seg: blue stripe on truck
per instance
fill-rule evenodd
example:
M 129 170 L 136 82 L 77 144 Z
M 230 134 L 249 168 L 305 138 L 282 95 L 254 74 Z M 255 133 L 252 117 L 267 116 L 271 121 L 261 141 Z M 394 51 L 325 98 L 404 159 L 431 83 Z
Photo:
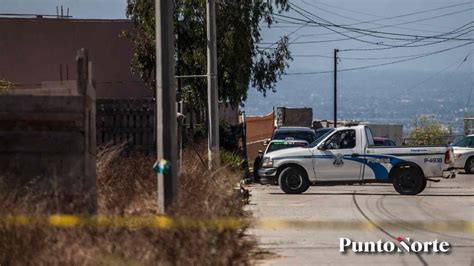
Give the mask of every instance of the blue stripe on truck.
M 367 158 L 384 159 L 389 159 L 389 163 L 393 166 L 399 163 L 404 161 L 404 160 L 391 156 L 379 155 L 375 155 L 365 154 L 358 157 L 353 157 L 350 155 L 344 155 L 344 159 L 361 163 L 367 166 L 374 172 L 375 178 L 381 180 L 385 180 L 389 178 L 389 174 L 386 168 L 382 164 L 378 163 L 368 162 Z M 315 155 L 314 158 L 325 159 L 333 159 L 336 157 L 333 155 Z
M 405 160 L 392 156 L 380 155 L 364 154 L 358 157 L 353 157 L 350 155 L 344 155 L 343 159 L 361 163 L 367 166 L 374 172 L 375 178 L 380 180 L 384 180 L 388 179 L 389 175 L 388 171 L 382 164 L 368 161 L 367 158 L 384 159 L 389 159 L 389 163 L 393 166 Z M 314 158 L 321 159 L 334 159 L 336 155 L 315 155 L 311 156 L 292 156 L 280 157 L 274 158 L 274 160 L 289 159 L 310 159 Z

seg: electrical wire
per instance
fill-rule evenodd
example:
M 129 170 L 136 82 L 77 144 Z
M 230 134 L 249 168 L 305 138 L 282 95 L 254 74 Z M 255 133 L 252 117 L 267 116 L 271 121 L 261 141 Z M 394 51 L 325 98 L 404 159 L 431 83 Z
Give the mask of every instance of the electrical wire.
M 401 20 L 399 15 L 398 18 L 390 17 L 385 17 L 381 16 L 371 13 L 359 11 L 354 10 L 343 7 L 330 4 L 323 2 L 317 1 L 313 1 L 318 3 L 318 4 L 340 10 L 343 10 L 357 14 L 359 14 L 366 15 L 382 19 L 378 21 L 387 20 L 389 20 L 394 19 L 400 21 L 406 22 L 406 20 Z M 444 6 L 446 7 L 441 7 L 435 10 L 430 10 L 418 11 L 421 13 L 427 13 L 432 11 L 436 11 L 441 9 L 445 9 L 453 6 Z M 441 25 L 437 25 L 421 23 L 416 23 L 420 25 L 431 26 L 429 27 L 435 26 L 438 28 L 446 27 Z M 465 2 L 463 3 L 458 4 L 461 5 L 469 4 L 469 2 Z M 409 16 L 409 14 L 405 14 L 402 16 Z
M 404 62 L 410 61 L 429 56 L 441 53 L 473 44 L 474 42 L 471 42 L 467 43 L 448 48 L 432 52 L 422 55 L 417 56 L 410 58 L 399 60 L 383 63 L 365 66 L 360 67 L 348 68 L 339 70 L 336 72 L 342 72 L 358 70 L 377 67 L 389 65 Z M 300 72 L 288 73 L 285 75 L 303 75 L 316 74 L 320 74 L 333 73 L 333 71 L 315 71 L 313 72 Z
M 438 41 L 426 44 L 414 45 L 409 45 L 421 41 L 428 38 L 439 39 L 440 35 L 436 36 L 425 36 L 422 38 L 418 38 L 411 42 L 401 45 L 386 44 L 382 42 L 375 42 L 369 41 L 345 34 L 338 31 L 324 24 L 315 21 L 309 17 L 302 12 L 308 13 L 319 18 L 319 17 L 303 9 L 298 6 L 293 4 L 293 10 L 302 16 L 306 18 L 311 22 L 320 24 L 321 26 L 326 28 L 350 39 L 362 42 L 380 46 L 385 46 L 385 48 L 356 49 L 348 49 L 344 51 L 356 50 L 360 51 L 369 50 L 377 50 L 390 49 L 404 47 L 417 47 L 429 45 L 436 44 L 451 40 L 455 40 L 456 38 L 469 33 L 473 31 L 473 30 L 459 34 L 458 36 L 447 38 L 442 38 L 442 41 Z M 453 33 L 461 31 L 461 29 L 474 22 L 470 22 L 466 24 L 453 31 L 441 35 L 448 35 Z M 465 39 L 472 41 L 473 39 Z M 335 24 L 329 22 L 330 24 L 335 25 Z M 325 22 L 327 20 L 321 19 Z
M 420 11 L 406 14 L 404 14 L 392 17 L 382 17 L 378 16 L 376 17 L 380 17 L 380 19 L 368 21 L 361 21 L 363 22 L 347 25 L 340 25 L 343 26 L 353 26 L 362 24 L 367 23 L 372 23 L 377 21 L 388 20 L 402 17 L 431 12 L 433 11 L 454 7 L 468 4 L 471 2 L 466 2 L 464 3 L 456 4 L 433 9 Z M 395 27 L 399 25 L 403 25 L 407 24 L 416 23 L 423 21 L 451 15 L 463 12 L 469 11 L 471 9 L 466 9 L 468 10 L 462 10 L 446 14 L 439 15 L 437 16 L 420 19 L 412 21 L 405 21 L 402 23 L 397 24 L 385 25 L 377 27 L 369 28 L 367 30 L 379 29 L 382 28 L 391 27 Z M 315 34 L 312 36 L 321 35 L 325 35 L 336 34 L 334 33 L 322 33 L 320 34 Z M 285 15 L 278 14 L 274 14 L 277 16 L 281 16 L 285 17 Z M 287 16 L 287 18 L 291 18 L 292 17 Z M 342 33 L 344 33 L 351 32 L 349 31 L 345 32 Z M 295 6 L 297 5 L 293 4 L 291 5 Z
M 439 75 L 457 64 L 460 64 L 458 66 L 454 71 L 456 71 L 463 63 L 467 61 L 467 59 L 470 54 L 470 52 L 467 56 L 463 57 L 463 60 L 459 63 L 459 60 L 457 60 L 452 64 L 451 64 L 444 68 L 440 70 L 426 78 L 412 86 L 407 89 L 409 91 L 413 90 L 417 88 L 421 85 L 434 78 L 435 77 L 439 76 Z
M 341 28 L 347 30 L 340 32 L 334 32 L 338 34 L 343 33 L 347 33 L 356 31 L 359 32 L 363 32 L 373 34 L 378 34 L 398 36 L 417 38 L 430 38 L 447 39 L 434 35 L 430 36 L 424 35 L 420 35 L 400 33 L 395 32 L 377 31 L 373 29 L 383 28 L 384 27 L 368 28 L 369 29 L 356 28 L 348 26 L 335 24 L 330 22 L 328 23 L 323 23 L 315 21 L 311 19 L 304 15 L 308 20 L 302 19 L 280 14 L 275 14 L 275 16 L 290 19 L 297 21 L 301 23 L 310 23 L 315 27 L 324 27 L 324 28 L 328 27 Z M 299 8 L 305 12 L 322 19 L 318 16 L 314 15 L 314 14 L 303 9 Z M 293 8 L 293 10 L 301 15 L 301 12 L 297 11 Z M 386 27 L 393 26 L 395 25 L 386 25 Z M 293 7 L 297 7 L 295 4 L 292 4 Z M 471 39 L 461 39 L 464 40 L 473 40 Z M 472 8 L 468 10 L 474 10 L 474 8 Z M 467 24 L 473 23 L 472 21 Z M 318 34 L 323 36 L 324 34 Z M 311 27 L 312 25 L 307 25 Z M 333 34 L 335 33 L 330 33 Z
M 426 53 L 407 55 L 398 56 L 382 57 L 339 57 L 339 59 L 344 60 L 361 60 L 365 61 L 376 60 L 398 59 L 405 58 L 415 57 L 423 55 L 427 55 L 431 53 L 432 52 L 426 52 Z M 296 55 L 292 55 L 292 57 L 306 57 L 310 58 L 312 57 L 329 58 L 333 59 L 333 56 L 330 56 L 318 54 L 294 54 Z
M 318 9 L 330 14 L 340 17 L 348 19 L 353 21 L 360 22 L 364 24 L 370 24 L 378 26 L 382 26 L 383 28 L 388 27 L 396 28 L 406 30 L 415 31 L 420 32 L 418 31 L 423 31 L 435 33 L 444 33 L 439 31 L 423 30 L 411 28 L 402 27 L 387 25 L 379 23 L 371 22 L 366 22 L 362 20 L 347 16 L 339 14 L 338 12 L 334 12 L 316 5 L 314 4 L 303 0 L 302 2 L 310 6 Z M 352 24 L 349 26 L 353 26 L 356 24 Z
M 303 24 L 305 25 L 302 25 L 296 29 L 289 33 L 283 36 L 282 38 L 289 37 L 293 34 L 294 34 L 298 31 L 305 27 L 306 25 L 307 27 L 307 24 Z M 264 47 L 262 51 L 264 51 L 268 49 L 270 49 L 280 41 L 277 41 L 269 44 L 271 45 L 267 47 Z M 267 44 L 265 43 L 259 43 L 262 44 Z M 281 41 L 281 38 L 280 39 Z
M 427 46 L 428 45 L 435 44 L 442 42 L 453 40 L 461 40 L 456 37 L 460 37 L 468 34 L 474 31 L 474 26 L 471 26 L 467 28 L 462 30 L 466 30 L 470 29 L 470 30 L 462 33 L 454 37 L 450 38 L 445 38 L 440 41 L 441 42 L 435 41 L 433 42 L 428 39 L 430 38 L 420 38 L 405 44 L 401 45 L 387 45 L 390 47 L 416 47 L 425 46 L 425 44 L 417 45 L 409 45 L 411 44 L 419 42 L 428 42 Z M 359 38 L 368 35 L 366 34 L 362 34 L 360 35 L 343 38 L 332 39 L 326 40 L 321 40 L 299 41 L 292 41 L 291 44 L 312 44 L 332 42 L 336 42 L 340 41 L 351 40 L 355 38 Z M 389 38 L 387 39 L 398 40 L 406 40 L 408 41 L 412 39 Z M 461 41 L 469 41 L 474 40 L 474 39 L 464 39 Z M 383 44 L 380 42 L 376 43 L 378 45 Z M 264 44 L 272 44 L 270 43 L 261 43 Z M 300 39 L 303 36 L 299 36 Z
M 429 12 L 436 11 L 449 8 L 465 5 L 469 5 L 473 3 L 470 1 L 467 2 L 445 6 L 433 9 L 414 12 L 406 14 L 399 15 L 388 18 L 384 18 L 366 21 L 359 23 L 360 24 L 367 23 L 371 23 L 381 21 L 388 19 L 392 19 L 410 16 L 417 15 Z M 446 16 L 463 12 L 474 9 L 472 8 L 468 9 L 458 11 L 429 18 L 430 19 L 432 19 Z M 418 21 L 404 22 L 404 24 L 399 24 L 395 26 L 397 26 L 406 24 L 411 23 L 422 21 L 423 20 Z
M 293 7 L 295 7 L 299 10 L 292 9 L 306 18 L 310 20 L 310 22 L 324 26 L 334 27 L 346 29 L 353 32 L 363 33 L 370 36 L 382 38 L 387 38 L 382 36 L 370 35 L 373 34 L 379 34 L 399 36 L 406 36 L 416 38 L 436 38 L 445 39 L 441 37 L 447 35 L 451 32 L 449 32 L 442 34 L 437 35 L 425 36 L 409 34 L 404 34 L 392 32 L 388 32 L 376 31 L 368 29 L 364 29 L 349 27 L 343 25 L 339 25 L 331 22 L 316 15 L 294 4 L 293 3 Z M 302 12 L 306 13 L 326 23 L 326 24 L 314 21 L 314 20 L 307 17 L 306 15 L 302 14 Z M 456 32 L 466 26 L 474 22 L 472 21 L 457 29 L 452 32 Z M 470 41 L 474 39 L 463 39 Z M 472 7 L 471 10 L 474 10 Z

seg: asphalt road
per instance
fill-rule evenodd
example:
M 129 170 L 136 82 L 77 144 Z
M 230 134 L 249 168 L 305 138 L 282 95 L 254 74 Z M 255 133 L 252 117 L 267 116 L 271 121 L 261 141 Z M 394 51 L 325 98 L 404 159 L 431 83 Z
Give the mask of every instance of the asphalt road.
M 393 221 L 398 224 L 394 227 L 374 226 L 368 229 L 356 229 L 286 228 L 271 227 L 251 229 L 262 249 L 275 254 L 266 259 L 257 261 L 258 264 L 269 265 L 340 265 L 344 264 L 357 265 L 474 265 L 474 235 L 473 230 L 444 230 L 417 227 L 409 222 L 424 222 L 461 221 L 474 222 L 474 175 L 459 175 L 455 179 L 442 181 L 438 183 L 429 182 L 425 191 L 416 196 L 402 196 L 395 192 L 392 186 L 387 184 L 356 185 L 311 187 L 306 193 L 299 195 L 284 195 L 277 186 L 252 185 L 249 209 L 257 219 L 288 219 L 302 221 L 334 221 L 379 224 L 383 221 Z M 345 237 L 355 241 L 375 241 L 380 240 L 396 242 L 397 236 L 409 237 L 414 241 L 448 241 L 451 245 L 451 250 L 448 254 L 432 253 L 415 254 L 406 252 L 387 254 L 364 254 L 351 252 L 339 253 L 339 238 Z

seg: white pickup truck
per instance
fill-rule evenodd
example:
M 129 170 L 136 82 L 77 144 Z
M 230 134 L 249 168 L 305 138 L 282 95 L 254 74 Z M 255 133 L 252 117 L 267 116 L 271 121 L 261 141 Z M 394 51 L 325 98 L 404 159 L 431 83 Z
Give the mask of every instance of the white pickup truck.
M 415 195 L 423 191 L 428 181 L 440 181 L 436 178 L 454 178 L 456 174 L 452 160 L 452 149 L 448 147 L 375 147 L 371 130 L 364 125 L 349 127 L 342 127 L 328 133 L 318 140 L 306 147 L 291 148 L 268 153 L 263 157 L 261 167 L 258 172 L 261 178 L 261 184 L 267 184 L 278 183 L 283 192 L 290 194 L 299 194 L 304 192 L 312 185 L 350 184 L 359 183 L 392 183 L 398 193 L 406 195 Z

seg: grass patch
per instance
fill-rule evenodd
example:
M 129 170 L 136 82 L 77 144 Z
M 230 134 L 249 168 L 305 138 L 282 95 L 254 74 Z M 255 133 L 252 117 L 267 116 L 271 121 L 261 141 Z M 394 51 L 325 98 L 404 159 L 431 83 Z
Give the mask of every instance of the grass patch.
M 59 228 L 35 225 L 23 226 L 0 222 L 0 265 L 21 265 L 25 264 L 138 265 L 161 264 L 184 265 L 222 265 L 247 264 L 251 263 L 251 252 L 256 246 L 255 241 L 247 235 L 247 225 L 243 225 L 238 228 L 221 229 L 215 228 L 180 228 L 166 229 L 85 226 L 73 228 Z M 98 156 L 97 173 L 98 213 L 102 215 L 139 216 L 155 215 L 157 211 L 156 176 L 151 169 L 155 158 L 141 154 L 130 156 L 124 156 L 120 148 L 112 148 L 100 152 Z M 241 178 L 241 173 L 229 167 L 222 169 L 211 177 L 206 169 L 207 165 L 200 160 L 195 152 L 184 151 L 183 156 L 183 166 L 178 200 L 169 213 L 171 217 L 185 217 L 195 219 L 203 219 L 233 217 L 242 218 L 246 217 L 241 200 L 235 196 L 233 188 Z M 49 214 L 55 205 L 66 204 L 64 199 L 56 198 L 55 193 L 43 188 L 49 187 L 48 178 L 35 178 L 30 182 L 14 189 L 5 184 L 0 186 L 3 190 L 0 196 L 0 215 L 17 214 Z M 203 153 L 202 158 L 208 157 Z M 9 179 L 3 179 L 4 183 Z

